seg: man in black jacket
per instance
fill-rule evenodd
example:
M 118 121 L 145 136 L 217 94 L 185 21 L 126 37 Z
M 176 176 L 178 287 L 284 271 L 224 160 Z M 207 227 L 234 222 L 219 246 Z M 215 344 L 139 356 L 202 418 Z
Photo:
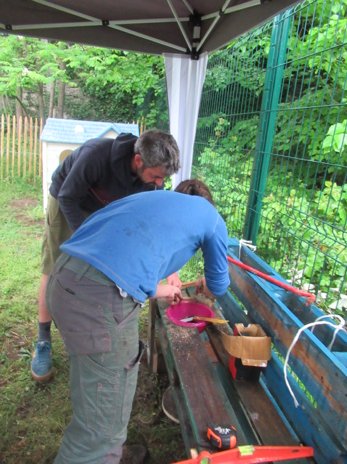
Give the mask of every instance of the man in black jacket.
M 39 290 L 39 333 L 38 340 L 31 364 L 31 374 L 36 381 L 47 381 L 54 373 L 51 355 L 51 320 L 45 302 L 45 296 L 48 276 L 60 253 L 60 245 L 69 238 L 79 227 L 87 216 L 102 208 L 111 202 L 132 194 L 161 187 L 165 178 L 177 172 L 179 168 L 179 150 L 175 139 L 169 134 L 160 130 L 152 130 L 144 133 L 138 138 L 130 134 L 121 134 L 115 139 L 93 139 L 86 142 L 67 157 L 53 173 L 48 202 L 42 248 L 42 256 L 41 267 L 42 277 Z M 167 280 L 173 285 L 180 286 L 179 278 L 176 273 Z

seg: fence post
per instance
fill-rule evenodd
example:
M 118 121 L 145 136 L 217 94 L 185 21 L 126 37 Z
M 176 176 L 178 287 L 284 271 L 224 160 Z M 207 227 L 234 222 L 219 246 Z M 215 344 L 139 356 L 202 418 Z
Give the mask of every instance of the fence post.
M 281 85 L 291 18 L 290 11 L 276 17 L 274 23 L 272 34 L 263 94 L 255 152 L 245 222 L 243 234 L 243 238 L 247 240 L 251 240 L 253 244 L 256 244 L 265 189 L 273 139 L 274 137 L 275 124 L 280 95 Z
M 7 134 L 6 153 L 6 175 L 8 178 L 9 172 L 9 167 L 10 161 L 9 163 L 10 149 L 10 138 L 11 130 L 10 115 L 8 115 L 7 118 Z
M 34 143 L 33 162 L 33 180 L 34 186 L 36 183 L 36 173 L 37 155 L 37 138 L 38 122 L 37 118 L 35 118 L 34 133 Z
M 41 133 L 42 135 L 43 125 L 43 118 L 40 118 L 39 138 L 39 177 L 41 180 L 42 176 L 42 143 L 40 139 Z
M 32 117 L 30 117 L 29 128 L 29 158 L 28 175 L 29 179 L 30 179 L 32 171 L 32 160 L 33 142 L 33 121 Z
M 13 121 L 12 124 L 13 124 L 12 129 L 12 154 L 11 173 L 12 180 L 13 182 L 14 175 L 15 157 L 15 148 L 16 130 L 16 116 L 13 115 L 12 120 Z
M 20 176 L 21 170 L 21 149 L 22 139 L 21 141 L 22 135 L 22 116 L 19 117 L 18 126 L 18 144 L 17 151 L 18 155 L 17 156 L 17 160 L 18 176 Z
M 26 175 L 27 169 L 26 170 L 27 164 L 27 140 L 28 124 L 28 120 L 27 116 L 25 116 L 24 121 L 24 138 L 23 145 L 24 143 L 23 154 L 23 177 L 27 176 Z
M 5 117 L 3 113 L 1 116 L 1 156 L 1 180 L 3 180 L 3 173 L 4 161 L 3 163 L 4 157 L 4 144 L 5 126 Z

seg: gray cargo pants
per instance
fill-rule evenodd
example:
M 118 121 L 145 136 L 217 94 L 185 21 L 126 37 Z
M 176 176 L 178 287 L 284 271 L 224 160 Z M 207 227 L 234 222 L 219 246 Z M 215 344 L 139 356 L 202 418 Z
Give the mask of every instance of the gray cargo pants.
M 50 275 L 46 293 L 47 307 L 60 333 L 69 357 L 71 393 L 73 416 L 64 433 L 61 446 L 53 464 L 118 464 L 122 453 L 122 446 L 127 436 L 127 429 L 137 382 L 138 368 L 143 351 L 143 344 L 138 338 L 138 313 L 141 306 L 130 297 L 122 298 L 115 284 L 103 274 L 83 261 L 63 253 L 58 259 Z

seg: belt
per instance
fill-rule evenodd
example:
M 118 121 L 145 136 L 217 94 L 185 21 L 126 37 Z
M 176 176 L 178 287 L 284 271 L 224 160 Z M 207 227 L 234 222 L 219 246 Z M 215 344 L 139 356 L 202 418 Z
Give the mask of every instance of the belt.
M 116 284 L 103 273 L 85 261 L 73 256 L 66 254 L 68 253 L 63 252 L 57 261 L 54 268 L 58 271 L 64 267 L 76 273 L 75 280 L 80 280 L 83 276 L 89 278 L 89 279 L 108 286 L 116 286 Z

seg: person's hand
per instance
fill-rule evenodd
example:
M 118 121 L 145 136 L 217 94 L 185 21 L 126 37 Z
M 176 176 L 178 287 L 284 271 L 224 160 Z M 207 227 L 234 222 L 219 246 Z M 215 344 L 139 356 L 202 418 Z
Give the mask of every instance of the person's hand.
M 200 293 L 208 297 L 213 298 L 214 298 L 214 296 L 209 290 L 206 284 L 206 280 L 205 277 L 204 277 L 197 279 L 196 283 L 195 294 L 196 295 Z
M 182 284 L 181 280 L 179 278 L 178 274 L 176 273 L 173 274 L 167 277 L 167 284 L 172 285 L 176 287 L 181 288 Z
M 198 293 L 203 293 L 204 287 L 206 286 L 206 282 L 204 277 L 200 278 L 199 277 L 196 281 L 195 295 L 200 294 Z
M 178 304 L 182 300 L 182 296 L 180 288 L 177 287 L 172 285 L 166 284 L 158 284 L 156 293 L 154 297 L 155 298 L 165 298 L 168 304 L 171 305 Z

